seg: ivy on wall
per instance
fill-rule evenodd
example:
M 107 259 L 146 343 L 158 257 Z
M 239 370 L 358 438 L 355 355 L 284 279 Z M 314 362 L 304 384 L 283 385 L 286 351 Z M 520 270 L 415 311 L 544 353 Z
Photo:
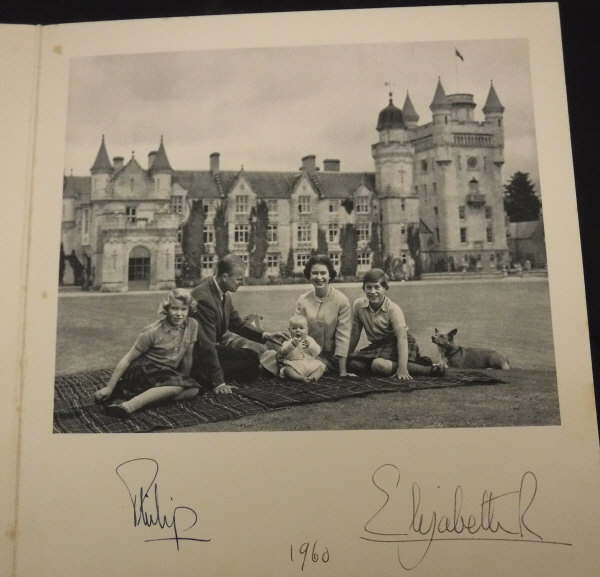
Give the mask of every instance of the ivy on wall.
M 204 220 L 205 216 L 202 201 L 197 199 L 191 204 L 189 216 L 182 229 L 182 249 L 184 256 L 184 260 L 182 272 L 182 280 L 187 281 L 196 282 L 201 278 L 202 268 L 201 260 L 206 251 L 203 242 L 203 238 Z
M 229 235 L 227 219 L 227 200 L 223 199 L 216 209 L 213 221 L 215 233 L 215 250 L 219 260 L 226 256 L 229 252 Z
M 418 223 L 409 223 L 407 227 L 407 242 L 410 254 L 414 262 L 414 278 L 418 280 L 421 278 L 422 269 L 421 256 L 420 233 L 420 228 Z
M 353 224 L 345 224 L 340 231 L 340 245 L 342 248 L 340 272 L 342 276 L 355 276 L 356 274 L 358 261 L 357 257 L 358 249 L 358 233 Z
M 265 260 L 268 247 L 267 231 L 268 227 L 268 208 L 266 204 L 263 200 L 259 200 L 255 208 L 252 208 L 249 241 L 248 245 L 249 265 L 249 276 L 255 278 L 263 278 L 266 268 Z

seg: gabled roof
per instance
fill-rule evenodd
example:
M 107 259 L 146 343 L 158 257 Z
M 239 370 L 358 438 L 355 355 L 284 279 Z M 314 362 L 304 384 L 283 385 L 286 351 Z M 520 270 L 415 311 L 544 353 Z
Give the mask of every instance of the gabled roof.
M 497 95 L 492 82 L 490 88 L 484 107 L 483 106 L 482 111 L 486 114 L 497 112 L 501 113 L 505 110 L 499 99 Z
M 103 171 L 107 171 L 112 172 L 113 168 L 112 164 L 109 158 L 106 148 L 103 134 L 102 136 L 101 144 L 94 163 L 90 170 L 92 172 Z
M 238 178 L 242 176 L 259 198 L 282 199 L 289 199 L 297 181 L 303 173 L 294 172 L 247 171 L 240 172 L 236 171 L 223 171 L 219 173 L 225 193 L 229 192 Z M 371 173 L 340 173 L 334 172 L 322 173 L 311 174 L 310 179 L 320 197 L 324 198 L 341 199 L 349 197 L 362 185 L 373 191 L 375 187 L 375 175 Z M 192 198 L 221 198 L 214 175 L 209 171 L 176 171 L 172 180 L 188 191 L 188 195 Z
M 91 187 L 91 177 L 87 176 L 86 177 L 69 175 L 69 176 L 64 177 L 63 184 L 63 198 L 80 198 L 84 195 L 90 193 Z
M 111 181 L 115 181 L 123 175 L 130 173 L 142 173 L 147 180 L 151 180 L 151 176 L 149 175 L 149 171 L 144 170 L 133 155 L 130 160 L 119 170 L 111 176 Z

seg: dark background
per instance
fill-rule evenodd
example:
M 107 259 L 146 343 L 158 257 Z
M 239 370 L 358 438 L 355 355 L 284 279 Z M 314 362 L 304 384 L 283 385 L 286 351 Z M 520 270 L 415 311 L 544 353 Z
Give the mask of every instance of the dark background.
M 600 201 L 597 190 L 598 172 L 600 168 L 600 147 L 596 139 L 600 131 L 600 4 L 595 0 L 571 0 L 558 2 L 561 21 L 569 113 L 586 288 L 597 411 L 600 397 L 600 299 L 595 298 L 595 289 L 600 273 L 600 261 L 596 252 L 600 246 Z M 4 0 L 0 8 L 0 23 L 49 24 L 88 21 L 259 12 L 271 12 L 438 5 L 458 3 L 468 5 L 486 3 L 477 1 L 447 2 L 437 1 L 391 2 L 384 0 L 306 0 L 302 3 L 297 0 L 251 0 L 246 2 L 239 0 L 208 0 L 201 2 L 190 0 L 144 0 L 137 2 L 121 0 Z M 556 150 L 556 154 L 563 154 L 562 150 Z M 495 2 L 508 4 L 513 2 Z

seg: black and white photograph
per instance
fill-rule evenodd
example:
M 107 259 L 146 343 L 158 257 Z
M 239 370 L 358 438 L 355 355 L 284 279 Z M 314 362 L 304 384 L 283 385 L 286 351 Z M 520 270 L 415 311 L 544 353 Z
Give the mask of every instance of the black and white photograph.
M 55 420 L 56 432 L 308 430 L 560 425 L 548 288 L 548 275 L 527 39 L 396 43 L 99 56 L 72 60 L 70 70 L 59 275 Z M 165 303 L 180 302 L 186 312 L 175 322 Z
M 507 3 L 229 14 L 0 27 L 0 75 L 9 80 L 0 91 L 6 207 L 3 213 L 6 341 L 2 348 L 6 402 L 0 419 L 8 479 L 2 500 L 0 573 L 24 577 L 254 575 L 469 577 L 596 575 L 600 476 L 593 378 L 578 211 L 579 196 L 591 192 L 575 182 L 569 111 L 565 62 L 568 34 L 556 3 Z

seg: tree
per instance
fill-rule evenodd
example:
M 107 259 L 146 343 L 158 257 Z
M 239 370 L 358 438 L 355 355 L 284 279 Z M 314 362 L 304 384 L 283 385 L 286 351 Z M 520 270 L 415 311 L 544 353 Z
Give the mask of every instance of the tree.
M 202 268 L 202 257 L 205 253 L 205 248 L 203 242 L 204 216 L 204 208 L 201 200 L 194 200 L 191 206 L 190 213 L 188 218 L 182 229 L 182 247 L 185 261 L 182 273 L 183 279 L 191 282 L 195 282 L 201 278 Z
M 340 272 L 342 276 L 347 277 L 356 275 L 358 260 L 358 233 L 353 224 L 347 224 L 340 229 L 340 244 L 342 248 Z
M 414 278 L 418 280 L 421 278 L 422 269 L 421 258 L 420 229 L 419 223 L 409 223 L 407 227 L 407 243 L 409 250 L 409 252 L 414 262 Z
M 317 245 L 317 254 L 321 254 L 328 255 L 328 247 L 325 230 L 321 228 L 318 228 Z
M 383 269 L 384 265 L 382 245 L 383 243 L 380 237 L 379 223 L 376 219 L 372 224 L 371 233 L 371 237 L 369 242 L 369 246 L 372 252 L 372 268 L 379 268 Z
M 504 185 L 504 206 L 510 222 L 534 221 L 539 219 L 541 203 L 536 194 L 534 185 L 529 178 L 529 174 L 517 171 L 511 177 L 507 184 Z
M 219 260 L 226 256 L 229 252 L 229 248 L 228 246 L 229 242 L 227 218 L 227 200 L 223 199 L 216 209 L 213 221 L 215 233 L 215 249 Z
M 259 200 L 256 207 L 252 209 L 252 215 L 256 218 L 251 224 L 248 247 L 249 263 L 249 276 L 255 278 L 263 278 L 266 268 L 265 259 L 268 247 L 267 231 L 268 225 L 268 209 L 266 204 L 263 200 Z

